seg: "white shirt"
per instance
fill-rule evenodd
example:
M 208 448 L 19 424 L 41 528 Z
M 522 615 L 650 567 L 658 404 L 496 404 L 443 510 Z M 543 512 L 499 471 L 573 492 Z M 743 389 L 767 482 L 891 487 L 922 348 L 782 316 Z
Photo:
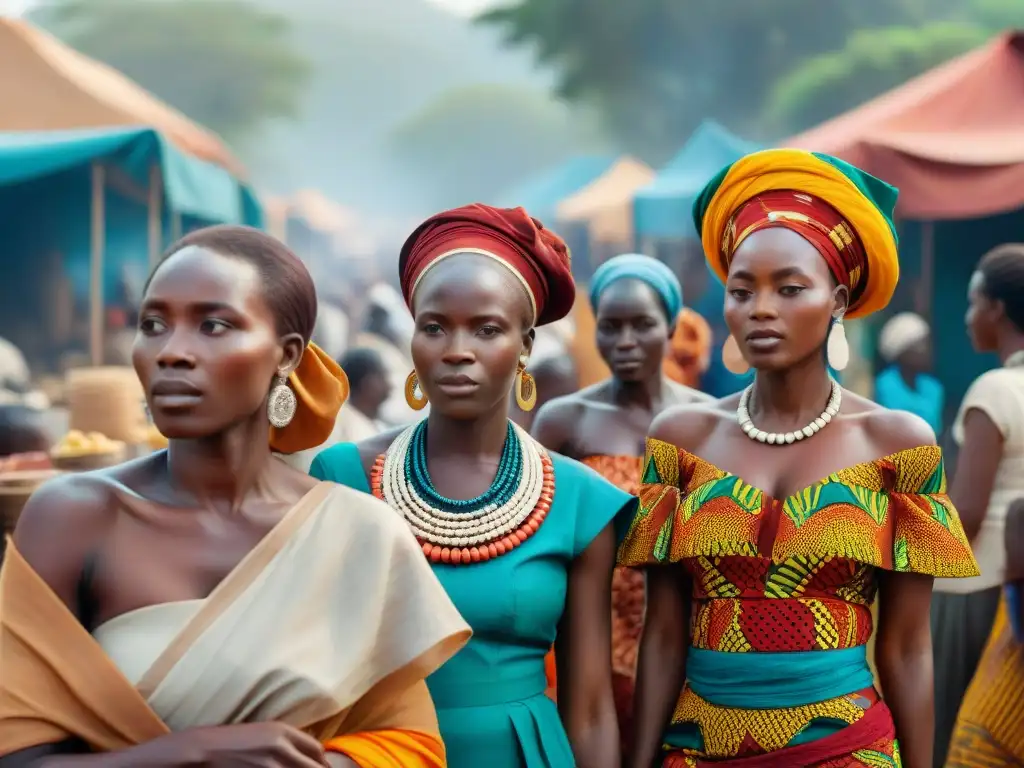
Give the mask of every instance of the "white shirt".
M 1014 501 L 1024 496 L 1024 366 L 992 369 L 979 377 L 971 386 L 965 396 L 953 427 L 953 436 L 960 446 L 964 440 L 963 423 L 968 411 L 975 408 L 988 416 L 1004 438 L 1003 448 L 987 509 L 978 534 L 971 545 L 982 575 L 967 579 L 936 579 L 934 589 L 939 592 L 967 594 L 1002 585 L 1005 579 L 1006 563 L 1004 536 L 1008 507 Z

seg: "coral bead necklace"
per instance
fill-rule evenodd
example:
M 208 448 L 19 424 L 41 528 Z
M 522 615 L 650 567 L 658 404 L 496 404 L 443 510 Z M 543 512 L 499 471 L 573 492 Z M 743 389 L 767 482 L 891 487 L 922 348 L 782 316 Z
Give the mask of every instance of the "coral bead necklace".
M 438 492 L 430 479 L 427 467 L 426 444 L 427 424 L 425 420 L 401 432 L 386 453 L 378 457 L 371 472 L 371 484 L 374 495 L 383 500 L 403 515 L 421 544 L 425 555 L 433 562 L 464 564 L 486 561 L 515 549 L 536 532 L 550 510 L 554 492 L 554 474 L 551 460 L 545 449 L 518 426 L 509 421 L 506 441 L 495 478 L 488 490 L 476 498 L 465 500 L 447 498 Z

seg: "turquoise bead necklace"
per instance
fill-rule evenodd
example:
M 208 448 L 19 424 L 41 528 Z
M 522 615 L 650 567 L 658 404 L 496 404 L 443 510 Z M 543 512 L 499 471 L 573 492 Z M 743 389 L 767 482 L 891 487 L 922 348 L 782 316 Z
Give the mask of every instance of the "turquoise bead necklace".
M 489 506 L 500 507 L 510 501 L 522 483 L 524 463 L 522 446 L 518 435 L 510 421 L 495 479 L 485 492 L 474 498 L 463 500 L 451 499 L 439 493 L 433 484 L 428 472 L 426 443 L 427 435 L 427 420 L 416 426 L 405 457 L 404 473 L 407 480 L 421 499 L 435 508 L 454 513 L 472 513 Z

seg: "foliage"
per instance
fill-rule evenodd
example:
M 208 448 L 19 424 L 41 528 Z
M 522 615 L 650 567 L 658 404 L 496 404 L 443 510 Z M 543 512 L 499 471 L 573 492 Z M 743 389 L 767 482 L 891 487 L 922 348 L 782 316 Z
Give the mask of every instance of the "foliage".
M 81 52 L 113 66 L 196 121 L 216 131 L 230 141 L 242 139 L 273 119 L 296 117 L 310 71 L 307 62 L 293 47 L 286 17 L 256 8 L 243 0 L 62 0 L 44 7 L 32 19 Z
M 828 119 L 893 88 L 934 67 L 983 43 L 987 37 L 986 31 L 972 25 L 940 22 L 922 28 L 894 27 L 859 31 L 853 34 L 843 48 L 835 52 L 810 58 L 776 83 L 771 92 L 766 120 L 782 132 L 803 130 Z
M 590 102 L 599 107 L 612 132 L 630 148 L 657 161 L 669 156 L 704 118 L 713 118 L 755 139 L 766 134 L 759 122 L 773 83 L 806 58 L 841 48 L 850 30 L 887 19 L 916 24 L 922 0 L 862 0 L 856 4 L 841 0 L 718 0 L 711 2 L 672 0 L 521 0 L 518 4 L 481 15 L 480 22 L 504 28 L 509 44 L 532 44 L 540 61 L 555 66 L 560 74 L 559 92 L 568 98 Z
M 845 110 L 983 41 L 986 34 L 1014 23 L 1024 25 L 1024 8 L 1019 0 L 769 0 L 629 0 L 522 0 L 482 15 L 478 21 L 504 29 L 508 44 L 532 46 L 538 59 L 559 72 L 558 91 L 567 98 L 597 106 L 610 130 L 627 148 L 657 162 L 675 151 L 703 118 L 713 118 L 751 139 L 771 140 Z
M 396 159 L 419 181 L 422 204 L 426 207 L 447 207 L 477 200 L 488 201 L 515 183 L 574 154 L 594 147 L 602 142 L 593 127 L 593 120 L 574 112 L 539 89 L 507 85 L 475 85 L 449 91 L 400 124 L 388 139 Z

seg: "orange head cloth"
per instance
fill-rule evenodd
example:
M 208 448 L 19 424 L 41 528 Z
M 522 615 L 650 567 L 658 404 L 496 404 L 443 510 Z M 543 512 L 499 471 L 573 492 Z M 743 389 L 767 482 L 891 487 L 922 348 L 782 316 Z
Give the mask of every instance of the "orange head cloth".
M 403 295 L 408 306 L 412 309 L 415 291 L 424 274 L 434 265 L 451 255 L 468 252 L 487 256 L 509 269 L 523 285 L 532 301 L 535 325 L 543 325 L 564 318 L 572 309 L 575 297 L 575 285 L 572 277 L 570 254 L 564 241 L 521 208 L 505 209 L 479 204 L 473 204 L 437 214 L 423 223 L 409 237 L 401 249 L 399 269 Z
M 271 426 L 270 447 L 278 453 L 289 454 L 317 447 L 327 440 L 333 431 L 338 413 L 349 394 L 349 384 L 345 374 L 337 363 L 314 343 L 310 342 L 305 349 L 299 365 L 289 377 L 289 381 L 298 401 L 294 417 L 286 427 L 279 429 Z
M 850 306 L 857 305 L 868 282 L 867 277 L 868 263 L 864 247 L 855 230 L 835 208 L 817 197 L 795 190 L 771 190 L 759 194 L 743 203 L 731 217 L 722 246 L 727 269 L 735 252 L 746 238 L 759 230 L 771 227 L 782 227 L 794 231 L 811 243 L 825 260 L 834 278 L 850 290 Z
M 667 350 L 664 366 L 664 373 L 671 379 L 686 386 L 695 387 L 699 385 L 701 375 L 706 371 L 710 361 L 712 334 L 710 327 L 701 315 L 689 308 L 684 308 L 679 317 Z

